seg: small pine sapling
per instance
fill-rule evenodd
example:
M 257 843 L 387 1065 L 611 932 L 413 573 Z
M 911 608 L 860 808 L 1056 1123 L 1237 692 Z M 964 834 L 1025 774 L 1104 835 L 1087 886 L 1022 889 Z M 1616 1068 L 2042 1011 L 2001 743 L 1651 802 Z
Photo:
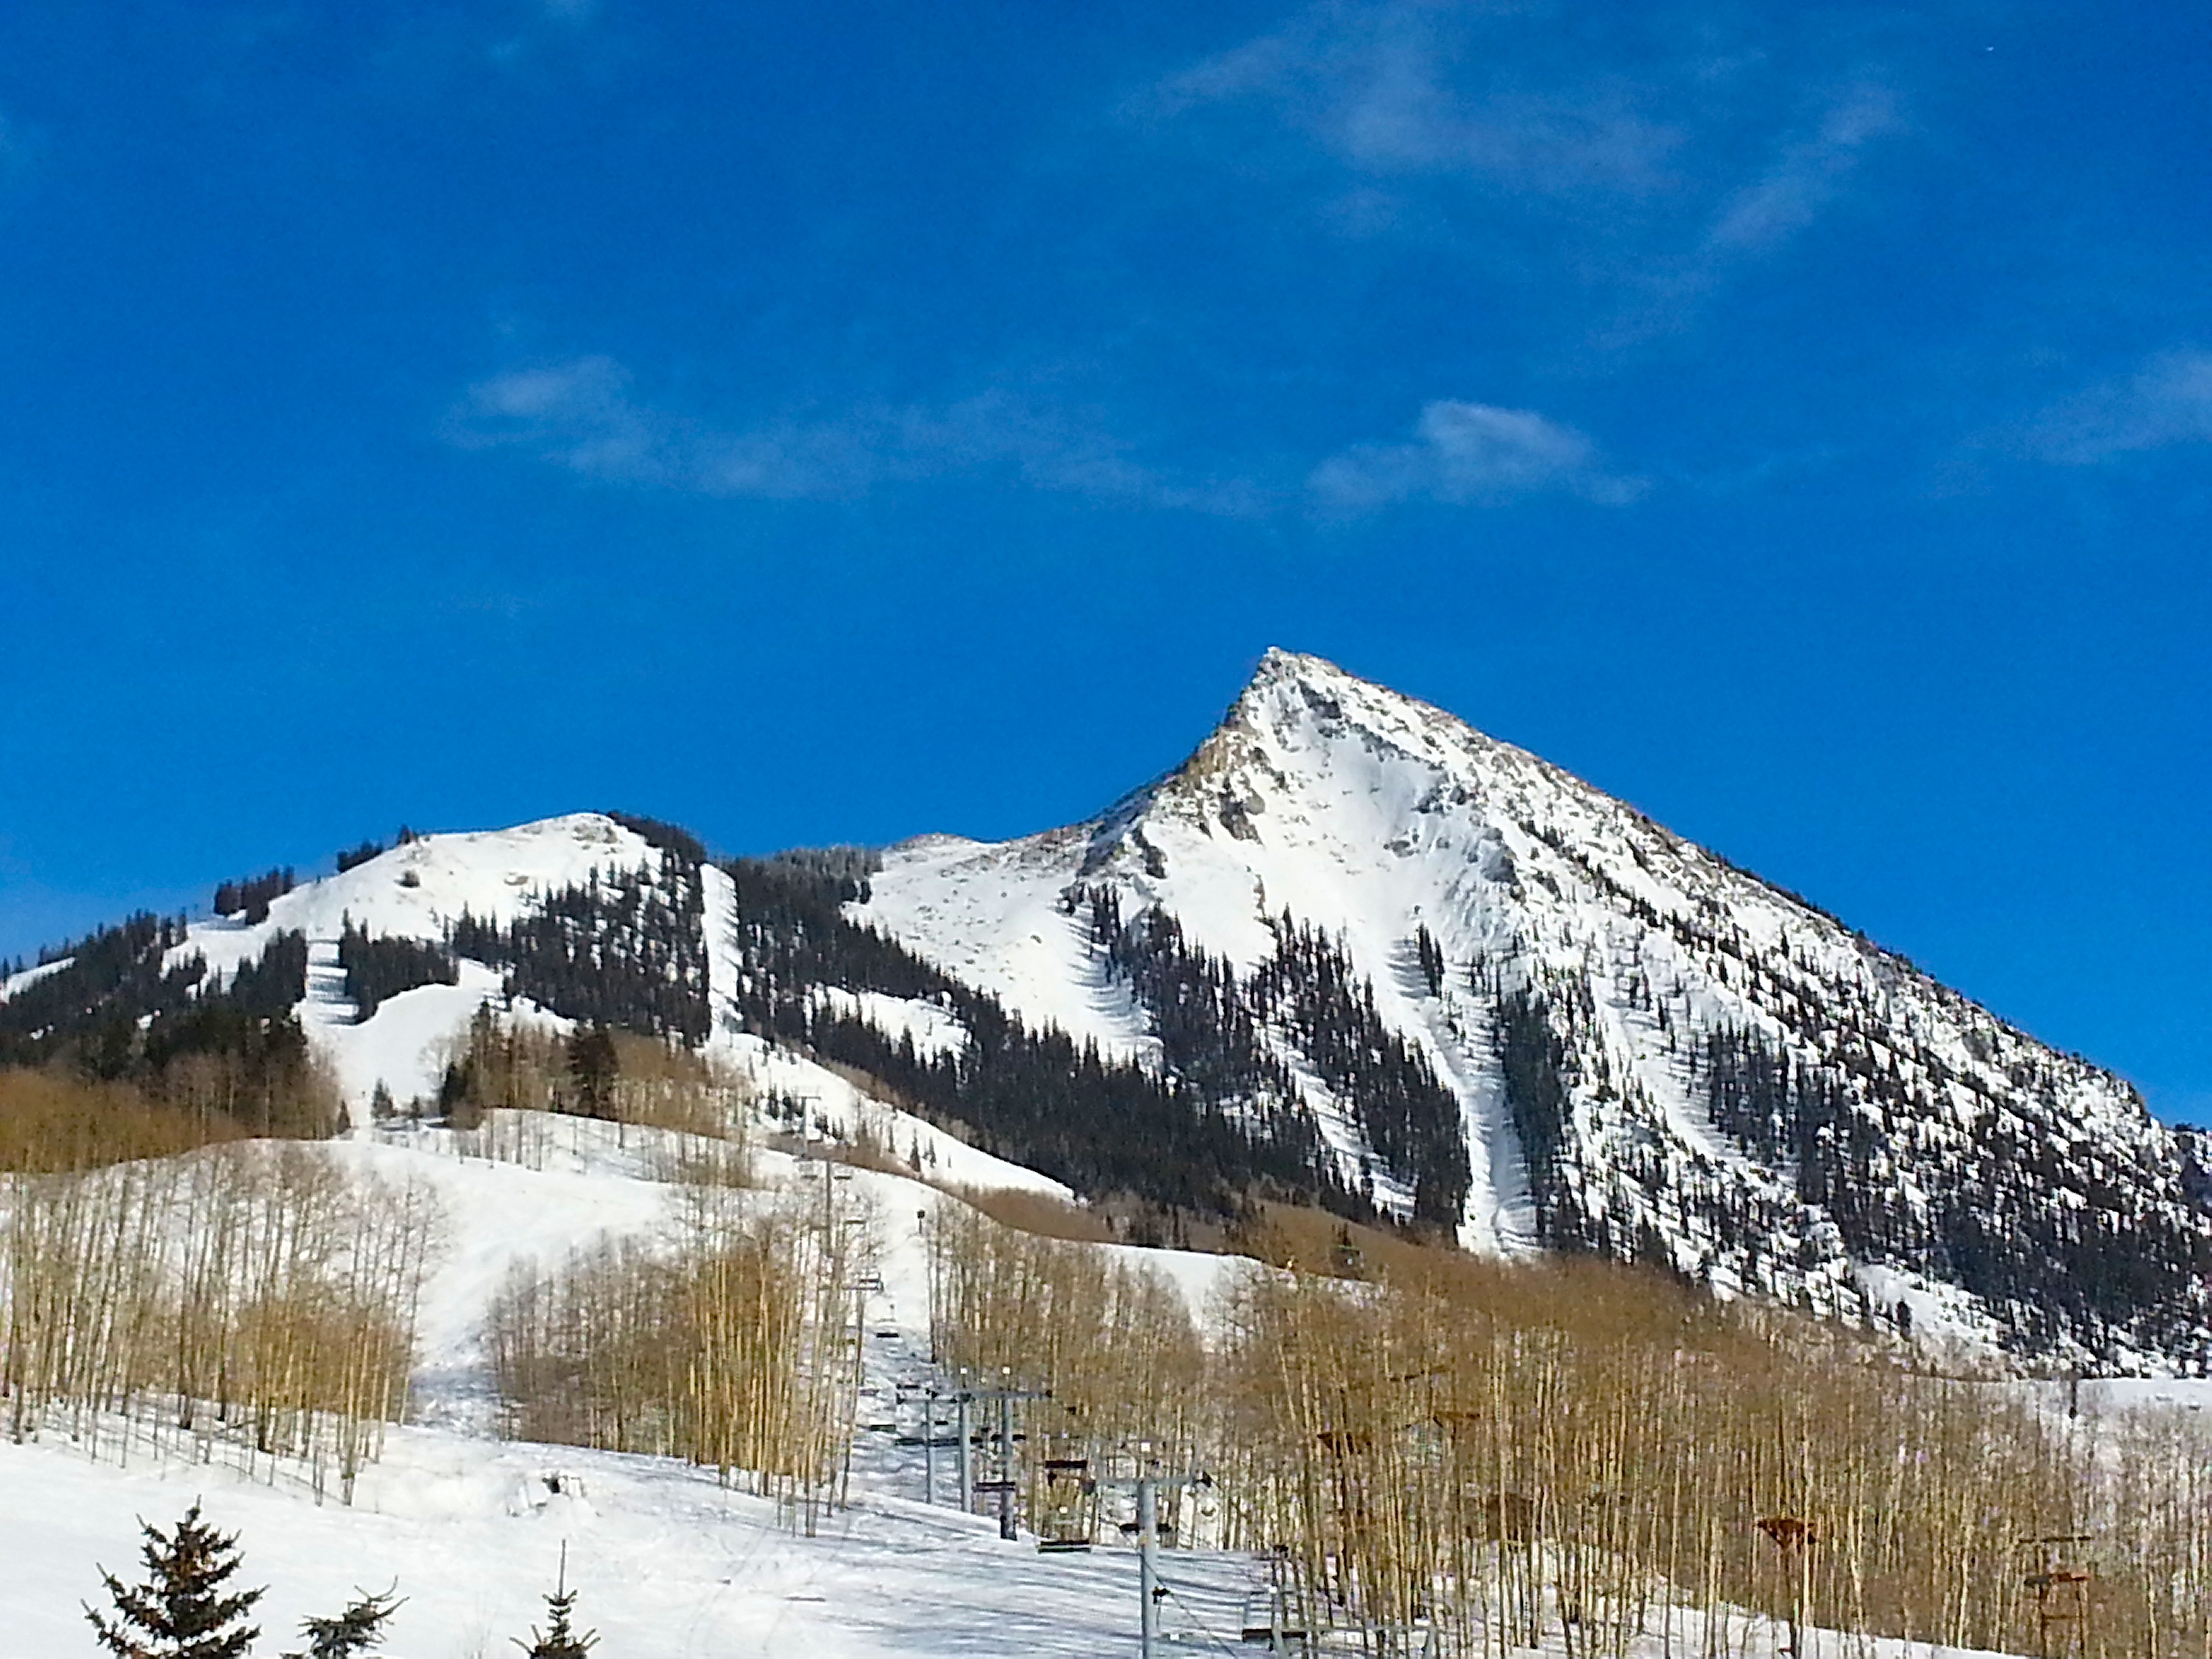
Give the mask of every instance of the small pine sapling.
M 575 1634 L 570 1621 L 577 1593 L 568 1589 L 565 1583 L 565 1542 L 562 1547 L 556 1592 L 544 1597 L 550 1616 L 550 1628 L 541 1635 L 533 1625 L 530 1644 L 514 1638 L 514 1645 L 523 1650 L 528 1659 L 584 1659 L 599 1639 L 595 1631 Z
M 301 1629 L 310 1643 L 305 1652 L 287 1653 L 282 1659 L 353 1659 L 380 1646 L 384 1639 L 385 1626 L 404 1601 L 395 1598 L 396 1584 L 393 1589 L 374 1595 L 363 1594 L 335 1618 L 303 1620 Z
M 104 1647 L 118 1659 L 241 1659 L 260 1632 L 242 1620 L 265 1592 L 264 1588 L 225 1593 L 224 1586 L 241 1565 L 235 1534 L 223 1534 L 202 1522 L 197 1500 L 169 1534 L 142 1520 L 142 1554 L 149 1576 L 143 1585 L 127 1586 L 101 1568 L 100 1575 L 116 1610 L 113 1620 L 86 1604 L 84 1610 Z

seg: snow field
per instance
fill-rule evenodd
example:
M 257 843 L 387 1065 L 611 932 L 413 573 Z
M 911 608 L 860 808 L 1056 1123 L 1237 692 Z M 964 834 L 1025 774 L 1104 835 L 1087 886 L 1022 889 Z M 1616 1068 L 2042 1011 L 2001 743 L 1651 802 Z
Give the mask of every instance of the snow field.
M 391 1431 L 384 1460 L 362 1474 L 352 1507 L 317 1500 L 301 1480 L 133 1452 L 127 1463 L 91 1461 L 64 1437 L 0 1449 L 0 1650 L 14 1659 L 58 1659 L 90 1650 L 76 1602 L 95 1592 L 94 1562 L 131 1576 L 139 1516 L 166 1524 L 198 1497 L 216 1524 L 240 1532 L 249 1582 L 272 1585 L 260 1618 L 272 1654 L 303 1617 L 393 1583 L 409 1600 L 393 1625 L 391 1651 L 407 1659 L 488 1659 L 538 1620 L 564 1542 L 583 1617 L 607 1656 L 950 1659 L 966 1655 L 1115 1656 L 1134 1653 L 1135 1559 L 1126 1548 L 1041 1557 L 1030 1540 L 1000 1541 L 993 1520 L 921 1505 L 921 1449 L 896 1443 L 920 1426 L 900 1390 L 926 1376 L 929 1230 L 947 1197 L 906 1177 L 854 1169 L 841 1201 L 869 1213 L 881 1288 L 868 1296 L 852 1507 L 821 1518 L 812 1538 L 776 1505 L 672 1460 L 502 1442 L 483 1328 L 484 1309 L 518 1262 L 553 1267 L 605 1236 L 654 1237 L 680 1225 L 678 1193 L 658 1179 L 673 1136 L 588 1119 L 499 1113 L 484 1137 L 403 1124 L 311 1148 L 344 1168 L 429 1189 L 444 1210 L 443 1237 L 422 1297 L 413 1423 Z M 1167 1653 L 1241 1650 L 1235 1636 L 1261 1569 L 1249 1558 L 1206 1550 L 1165 1553 Z M 1167 1274 L 1202 1316 L 1227 1279 L 1252 1268 L 1234 1258 L 1097 1246 Z M 738 1205 L 809 1204 L 820 1163 L 764 1150 Z M 1816 1636 L 1808 1659 L 1936 1659 L 1928 1649 Z M 2115 1385 L 2110 1404 L 2202 1402 L 2212 1385 Z M 1743 1659 L 1771 1659 L 1779 1632 L 1747 1621 L 1735 1633 Z M 1680 1613 L 1673 1651 L 1700 1651 L 1697 1617 Z M 470 1155 L 488 1140 L 520 1162 Z M 1656 1637 L 1638 1644 L 1637 1659 L 1659 1653 Z
M 866 1374 L 851 1510 L 823 1517 L 817 1538 L 798 1536 L 775 1507 L 676 1461 L 497 1442 L 499 1408 L 483 1329 L 487 1306 L 518 1263 L 554 1267 L 599 1237 L 662 1235 L 679 1224 L 675 1190 L 652 1177 L 672 1138 L 663 1132 L 586 1120 L 502 1112 L 483 1134 L 521 1163 L 469 1156 L 477 1136 L 401 1124 L 315 1147 L 341 1167 L 429 1189 L 443 1208 L 442 1237 L 422 1296 L 411 1425 L 392 1430 L 384 1459 L 360 1478 L 352 1507 L 322 1502 L 286 1469 L 254 1480 L 226 1466 L 153 1455 L 140 1440 L 125 1462 L 94 1462 L 62 1436 L 0 1449 L 0 1627 L 9 1659 L 54 1659 L 86 1651 L 90 1638 L 76 1603 L 96 1590 L 95 1560 L 130 1577 L 139 1516 L 165 1525 L 198 1496 L 216 1524 L 240 1532 L 250 1581 L 273 1586 L 259 1620 L 271 1638 L 395 1578 L 409 1602 L 394 1622 L 392 1650 L 414 1659 L 497 1654 L 537 1616 L 565 1540 L 583 1613 L 611 1655 L 781 1655 L 1091 1654 L 1133 1615 L 1133 1558 L 1125 1551 L 1064 1559 L 998 1540 L 994 1521 L 923 1506 L 919 1451 L 896 1446 L 898 1382 L 918 1375 L 927 1352 L 927 1226 L 945 1195 L 902 1177 L 855 1170 L 842 1201 L 871 1214 L 883 1290 L 868 1297 Z M 1176 1557 L 1168 1582 L 1217 1631 L 1234 1623 L 1249 1565 L 1233 1557 Z M 817 1164 L 771 1151 L 757 1153 L 757 1187 L 731 1194 L 740 1206 L 807 1202 Z M 1235 1263 L 1222 1258 L 1146 1252 L 1200 1307 Z

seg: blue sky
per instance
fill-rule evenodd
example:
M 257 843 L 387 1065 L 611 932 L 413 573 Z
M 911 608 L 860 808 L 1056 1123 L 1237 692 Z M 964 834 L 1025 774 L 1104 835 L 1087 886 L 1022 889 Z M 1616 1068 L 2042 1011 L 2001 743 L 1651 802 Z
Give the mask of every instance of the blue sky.
M 609 805 L 682 821 L 728 852 L 948 830 L 996 837 L 1077 818 L 1181 758 L 1271 643 L 1321 653 L 1529 747 L 1832 909 L 2039 1035 L 2120 1068 L 2171 1115 L 2212 1116 L 2211 656 L 2205 509 L 2212 481 L 2212 15 L 2192 6 L 1376 3 L 681 7 L 622 0 L 339 6 L 25 3 L 0 16 L 0 953 L 24 952 L 136 907 L 201 904 L 214 881 L 414 825 L 459 829 Z

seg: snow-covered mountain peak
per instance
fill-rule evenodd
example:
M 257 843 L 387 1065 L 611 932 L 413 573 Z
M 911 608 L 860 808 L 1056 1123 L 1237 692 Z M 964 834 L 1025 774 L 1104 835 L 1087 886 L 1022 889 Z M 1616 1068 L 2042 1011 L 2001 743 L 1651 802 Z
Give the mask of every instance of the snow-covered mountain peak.
M 1262 843 L 1308 840 L 1326 820 L 1363 845 L 1403 853 L 1444 814 L 1456 814 L 1469 834 L 1495 839 L 1506 825 L 1534 826 L 1573 838 L 1594 833 L 1617 842 L 1632 829 L 1668 852 L 1680 844 L 1628 808 L 1526 751 L 1486 735 L 1450 713 L 1351 674 L 1320 657 L 1272 648 L 1220 724 L 1182 766 L 1102 817 L 1094 836 L 1091 864 L 1098 866 L 1109 853 L 1170 819 L 1206 835 Z M 1337 808 L 1356 799 L 1361 807 L 1349 820 Z
M 2121 1079 L 2038 1043 L 1810 904 L 1664 830 L 1626 803 L 1439 709 L 1361 679 L 1319 658 L 1275 650 L 1189 759 L 1089 823 L 1000 845 L 932 843 L 891 849 L 864 915 L 911 947 L 1030 1017 L 1172 1069 L 1197 995 L 1213 997 L 1290 1075 L 1347 1171 L 1385 1210 L 1433 1217 L 1448 1191 L 1463 1242 L 1510 1255 L 1544 1243 L 1650 1260 L 1705 1281 L 1868 1319 L 1943 1318 L 2039 1345 L 2069 1340 L 2104 1352 L 2191 1351 L 2207 1339 L 2188 1261 L 2212 1262 L 2212 1216 L 2182 1187 L 2174 1142 Z M 1327 981 L 1349 988 L 1328 1024 L 1282 987 Z M 1427 1103 L 1435 1086 L 1455 1100 L 1462 1172 Z M 2110 1291 L 2142 1250 L 2170 1265 L 2122 1297 Z M 1335 1041 L 1354 1025 L 1379 1073 L 1368 1076 Z M 1377 1089 L 1419 1121 L 1380 1112 Z
M 1091 820 L 997 844 L 929 835 L 863 859 L 849 850 L 717 870 L 688 835 L 652 822 L 586 812 L 488 833 L 416 837 L 328 878 L 185 928 L 145 917 L 159 971 L 131 982 L 147 1015 L 179 985 L 266 1000 L 278 965 L 306 988 L 296 1012 L 356 1103 L 381 1083 L 401 1100 L 435 1087 L 450 1040 L 488 997 L 698 1042 L 836 1042 L 841 1064 L 873 1076 L 991 1039 L 1028 1069 L 927 1078 L 946 1116 L 1000 1112 L 1055 1177 L 1188 1202 L 1171 1166 L 1200 1156 L 1224 1194 L 1273 1193 L 1454 1231 L 1470 1248 L 1513 1255 L 1547 1247 L 1593 1250 L 1863 1322 L 1961 1327 L 2033 1350 L 2130 1365 L 2212 1355 L 2212 1182 L 2121 1079 L 2037 1042 L 1810 904 L 1665 830 L 1633 808 L 1528 753 L 1316 657 L 1276 650 L 1186 761 Z M 0 1006 L 28 1043 L 76 1012 L 57 963 L 17 977 Z M 1037 1036 L 1006 1047 L 1008 1014 Z M 1158 1151 L 1124 1159 L 1126 1137 Z

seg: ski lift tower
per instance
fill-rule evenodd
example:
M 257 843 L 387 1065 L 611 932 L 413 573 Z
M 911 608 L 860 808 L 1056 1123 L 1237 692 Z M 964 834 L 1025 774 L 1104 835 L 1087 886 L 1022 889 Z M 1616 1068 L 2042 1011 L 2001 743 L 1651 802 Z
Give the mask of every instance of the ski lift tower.
M 2081 1547 L 2092 1540 L 2088 1534 L 2048 1534 L 2021 1541 L 2027 1568 L 2022 1582 L 2035 1595 L 2039 1659 L 2086 1659 L 2091 1650 L 2094 1573 L 2081 1558 Z
M 997 1494 L 1000 1538 L 1010 1540 L 1018 1536 L 1013 1499 L 1020 1484 L 1014 1475 L 1014 1445 L 1018 1437 L 1012 1427 L 1014 1403 L 1049 1399 L 1049 1390 L 1020 1389 L 1012 1384 L 1010 1370 L 1002 1370 L 1002 1381 L 998 1388 L 963 1389 L 963 1401 L 998 1405 L 997 1452 L 994 1479 L 971 1482 L 972 1492 Z M 967 1432 L 963 1416 L 963 1439 Z
M 1804 1659 L 1802 1644 L 1808 1614 L 1812 1547 L 1820 1540 L 1817 1522 L 1799 1516 L 1779 1514 L 1759 1519 L 1756 1528 L 1773 1542 L 1781 1554 L 1791 1577 L 1791 1609 L 1788 1621 L 1789 1644 L 1784 1650 L 1795 1659 Z
M 1133 1492 L 1136 1500 L 1139 1568 L 1141 1659 L 1155 1659 L 1159 1640 L 1159 1604 L 1169 1592 L 1159 1583 L 1157 1557 L 1159 1529 L 1158 1501 L 1160 1489 L 1191 1486 L 1212 1486 L 1209 1475 L 1195 1471 L 1170 1474 L 1160 1473 L 1148 1442 L 1138 1446 L 1139 1473 L 1133 1476 L 1112 1480 L 1101 1484 Z

